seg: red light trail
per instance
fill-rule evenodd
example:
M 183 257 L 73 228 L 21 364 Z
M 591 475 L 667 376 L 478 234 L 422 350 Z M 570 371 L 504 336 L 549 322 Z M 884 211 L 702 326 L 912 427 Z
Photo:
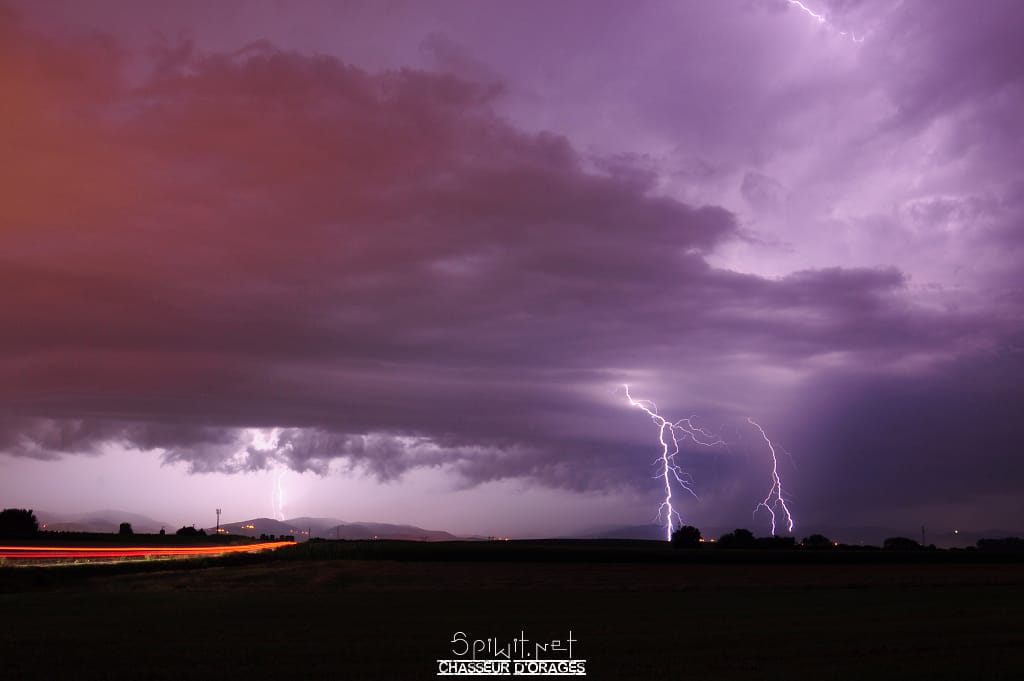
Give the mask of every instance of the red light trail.
M 250 544 L 223 546 L 138 547 L 94 546 L 79 547 L 67 546 L 0 546 L 0 558 L 112 558 L 158 556 L 186 556 L 215 555 L 240 552 L 248 552 L 272 549 L 295 544 L 292 540 Z

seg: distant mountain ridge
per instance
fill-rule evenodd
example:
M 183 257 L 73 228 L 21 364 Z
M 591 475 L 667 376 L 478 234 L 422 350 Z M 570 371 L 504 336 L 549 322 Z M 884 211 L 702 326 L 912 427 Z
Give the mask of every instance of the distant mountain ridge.
M 115 533 L 119 531 L 120 523 L 129 522 L 134 533 L 158 533 L 162 528 L 171 533 L 177 528 L 165 522 L 140 514 L 110 509 L 77 513 L 56 513 L 45 511 L 36 511 L 35 514 L 41 528 L 50 531 Z
M 222 523 L 220 527 L 229 533 L 257 537 L 262 534 L 278 536 L 291 535 L 300 541 L 312 537 L 336 539 L 396 539 L 422 541 L 448 541 L 464 539 L 445 531 L 427 529 L 413 525 L 370 522 L 347 522 L 336 518 L 316 517 L 297 517 L 282 521 L 263 517 L 236 522 Z M 121 523 L 130 523 L 133 531 L 138 534 L 157 534 L 161 529 L 173 534 L 181 525 L 166 522 L 141 514 L 112 509 L 102 509 L 93 511 L 73 513 L 59 513 L 42 510 L 34 511 L 41 529 L 48 531 L 114 533 L 119 531 Z M 216 526 L 204 528 L 208 533 L 216 532 Z
M 257 537 L 261 535 L 292 535 L 298 540 L 305 540 L 311 537 L 330 539 L 395 539 L 425 541 L 448 541 L 457 540 L 461 538 L 445 531 L 425 529 L 417 526 L 374 522 L 348 522 L 332 518 L 298 517 L 281 521 L 269 518 L 263 517 L 222 524 L 221 528 L 229 533 Z M 216 528 L 207 528 L 207 532 L 213 532 Z
M 455 535 L 445 531 L 426 529 L 418 526 L 364 521 L 348 522 L 335 518 L 302 516 L 281 521 L 264 517 L 222 524 L 222 528 L 232 534 L 258 537 L 262 534 L 278 536 L 293 535 L 299 542 L 312 537 L 330 539 L 394 539 L 420 541 L 452 541 L 486 538 Z M 172 534 L 182 525 L 166 522 L 141 514 L 111 509 L 74 513 L 56 513 L 43 510 L 34 511 L 42 529 L 51 531 L 117 533 L 122 522 L 130 523 L 134 532 L 139 534 L 158 533 L 162 528 Z M 846 544 L 864 544 L 880 546 L 885 538 L 903 536 L 920 542 L 920 526 L 902 529 L 878 526 L 824 527 L 800 524 L 792 534 L 798 541 L 816 532 Z M 974 546 L 979 538 L 995 539 L 1012 536 L 1024 536 L 1023 530 L 988 529 L 984 530 L 933 528 L 925 527 L 925 542 L 942 548 Z M 665 540 L 665 527 L 655 524 L 599 526 L 568 535 L 564 538 L 597 539 Z M 716 539 L 737 528 L 721 526 L 700 527 L 705 538 Z M 759 536 L 768 535 L 767 531 L 747 524 L 747 528 Z M 205 528 L 208 533 L 215 532 L 215 525 Z

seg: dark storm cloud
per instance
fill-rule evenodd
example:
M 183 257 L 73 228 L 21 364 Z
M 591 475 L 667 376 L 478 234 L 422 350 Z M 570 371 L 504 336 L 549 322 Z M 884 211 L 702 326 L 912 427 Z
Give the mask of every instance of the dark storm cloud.
M 753 206 L 760 209 L 777 210 L 780 206 L 785 191 L 782 185 L 775 179 L 761 173 L 748 172 L 744 174 L 740 189 L 742 196 Z
M 921 125 L 935 119 L 936 115 L 965 106 L 987 107 L 995 103 L 989 99 L 1009 89 L 1015 99 L 1020 97 L 1020 63 L 1022 51 L 1017 28 L 1024 17 L 1024 7 L 1013 0 L 995 0 L 981 4 L 959 2 L 955 0 L 916 0 L 895 5 L 894 11 L 885 12 L 885 21 L 872 36 L 876 48 L 868 56 L 879 74 L 884 74 L 883 81 L 892 100 L 899 108 L 899 121 Z M 1000 130 L 989 130 L 987 135 L 998 135 Z
M 369 72 L 328 56 L 310 56 L 260 43 L 231 53 L 200 52 L 185 42 L 162 50 L 150 75 L 127 77 L 127 56 L 110 40 L 52 42 L 6 19 L 0 44 L 0 73 L 15 94 L 1 114 L 0 139 L 9 153 L 3 180 L 11 198 L 0 209 L 5 246 L 0 256 L 0 397 L 8 414 L 0 427 L 0 448 L 13 455 L 42 457 L 98 451 L 107 442 L 153 451 L 197 471 L 252 471 L 275 464 L 324 473 L 333 460 L 390 480 L 412 468 L 444 466 L 471 483 L 517 476 L 572 489 L 606 489 L 634 479 L 647 482 L 648 429 L 611 389 L 638 374 L 653 383 L 692 380 L 697 401 L 726 417 L 755 404 L 780 370 L 803 376 L 840 364 L 845 370 L 947 360 L 1000 327 L 973 314 L 919 307 L 906 294 L 906 276 L 894 268 L 821 268 L 770 279 L 713 268 L 704 258 L 740 233 L 735 216 L 721 207 L 689 205 L 655 193 L 654 173 L 639 156 L 586 158 L 562 135 L 524 132 L 494 112 L 501 84 L 418 70 Z M 485 73 L 457 44 L 437 36 L 424 46 L 445 67 Z M 752 172 L 741 189 L 751 202 L 779 202 L 781 183 Z M 737 126 L 709 109 L 695 123 L 724 136 Z M 925 111 L 924 95 L 909 93 L 905 111 Z M 277 429 L 272 445 L 246 428 Z M 924 220 L 942 206 L 920 206 Z
M 790 447 L 808 453 L 795 475 L 801 490 L 801 504 L 810 515 L 823 521 L 839 522 L 855 514 L 880 522 L 899 521 L 912 527 L 916 518 L 955 528 L 956 516 L 934 510 L 944 506 L 970 508 L 969 513 L 960 512 L 960 522 L 974 521 L 968 514 L 983 512 L 994 498 L 1017 499 L 1006 511 L 1020 514 L 1019 491 L 1024 469 L 1019 452 L 1024 433 L 1019 409 L 1024 400 L 1020 377 L 1024 372 L 1024 355 L 1019 348 L 1005 348 L 946 365 L 943 371 L 925 375 L 837 375 L 820 379 L 806 391 L 801 410 L 805 417 L 799 430 L 790 434 Z M 1018 522 L 1017 516 L 990 516 L 981 522 L 1006 528 Z M 921 515 L 916 509 L 932 506 L 932 515 Z

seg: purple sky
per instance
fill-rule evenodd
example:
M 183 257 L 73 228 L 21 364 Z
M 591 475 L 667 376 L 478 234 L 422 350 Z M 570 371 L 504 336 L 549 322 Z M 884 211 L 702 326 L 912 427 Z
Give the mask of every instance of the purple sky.
M 798 528 L 879 524 L 903 528 L 1018 528 L 1024 513 L 1024 388 L 1024 155 L 1024 4 L 1013 0 L 806 0 L 807 11 L 785 0 L 678 2 L 152 2 L 0 0 L 0 188 L 0 505 L 63 511 L 121 507 L 175 523 L 211 524 L 214 507 L 228 520 L 279 513 L 412 523 L 461 533 L 545 535 L 651 521 L 659 503 L 657 428 L 625 399 L 622 383 L 675 419 L 691 415 L 729 443 L 710 451 L 686 447 L 679 463 L 692 474 L 701 501 L 677 496 L 688 523 L 769 530 L 766 516 L 750 514 L 770 486 L 770 460 L 749 415 L 786 451 L 779 465 Z M 271 502 L 278 481 L 284 491 L 284 509 Z

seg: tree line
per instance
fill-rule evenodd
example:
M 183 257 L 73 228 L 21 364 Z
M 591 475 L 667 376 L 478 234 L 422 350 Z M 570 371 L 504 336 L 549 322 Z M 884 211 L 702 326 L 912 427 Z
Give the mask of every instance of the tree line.
M 740 528 L 722 535 L 718 540 L 704 538 L 700 529 L 691 525 L 685 525 L 676 529 L 671 536 L 671 545 L 676 548 L 695 549 L 709 544 L 722 549 L 760 549 L 781 550 L 792 549 L 798 546 L 806 549 L 827 550 L 848 547 L 825 536 L 817 533 L 804 537 L 798 544 L 795 537 L 783 537 L 777 536 L 757 537 L 748 529 Z M 1015 553 L 1024 552 L 1024 539 L 1016 537 L 1009 537 L 998 539 L 980 539 L 975 543 L 978 550 L 1004 553 L 1011 552 Z M 915 540 L 905 537 L 889 537 L 884 540 L 881 548 L 885 550 L 900 551 L 935 549 L 934 545 L 924 546 Z

